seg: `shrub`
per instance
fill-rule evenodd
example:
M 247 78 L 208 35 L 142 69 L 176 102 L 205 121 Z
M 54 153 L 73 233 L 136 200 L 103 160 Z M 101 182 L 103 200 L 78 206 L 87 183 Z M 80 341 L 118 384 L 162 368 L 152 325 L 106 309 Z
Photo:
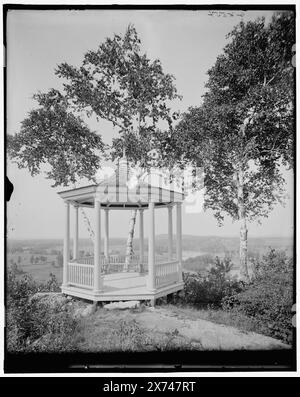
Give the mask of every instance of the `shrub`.
M 254 274 L 251 282 L 244 291 L 230 296 L 223 299 L 222 306 L 225 310 L 232 310 L 240 312 L 255 319 L 259 324 L 261 331 L 268 335 L 279 338 L 286 342 L 292 342 L 292 315 L 291 310 L 293 303 L 293 263 L 292 259 L 287 257 L 285 252 L 272 250 L 260 260 L 253 261 L 253 268 Z
M 210 265 L 214 263 L 214 258 L 212 255 L 208 254 L 198 256 L 189 258 L 183 261 L 183 269 L 199 272 L 206 272 L 207 268 L 209 268 Z
M 209 306 L 218 307 L 222 306 L 222 300 L 226 297 L 240 292 L 243 288 L 243 283 L 233 278 L 229 275 L 232 265 L 231 261 L 228 257 L 222 260 L 220 258 L 216 257 L 214 266 L 209 271 L 207 275 L 203 275 L 200 273 L 194 274 L 184 273 L 184 290 L 181 299 L 182 302 L 194 305 L 198 307 L 205 307 Z
M 7 349 L 12 352 L 45 351 L 49 352 L 51 351 L 72 350 L 75 342 L 73 336 L 78 324 L 67 307 L 63 305 L 51 305 L 46 302 L 39 302 L 31 299 L 34 294 L 38 292 L 54 292 L 59 290 L 58 283 L 54 275 L 50 274 L 50 279 L 45 283 L 38 283 L 33 280 L 31 276 L 26 275 L 21 278 L 17 278 L 15 273 L 11 269 L 8 271 L 7 284 L 6 327 Z
M 145 331 L 141 328 L 139 326 L 135 320 L 132 321 L 120 320 L 117 325 L 112 331 L 110 339 L 110 342 L 113 342 L 114 347 L 121 351 L 129 351 L 142 350 L 143 346 L 148 343 Z

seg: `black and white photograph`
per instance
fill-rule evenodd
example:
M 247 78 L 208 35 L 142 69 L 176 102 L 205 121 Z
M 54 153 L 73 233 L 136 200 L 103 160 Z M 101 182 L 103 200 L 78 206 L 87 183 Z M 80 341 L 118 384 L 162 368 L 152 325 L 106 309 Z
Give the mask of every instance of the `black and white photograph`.
M 296 177 L 296 6 L 270 4 L 266 5 L 167 5 L 163 6 L 89 5 L 3 5 L 3 26 L 5 50 L 4 93 L 5 256 L 2 270 L 5 295 L 4 373 L 134 372 L 187 371 L 296 371 Z M 136 393 L 134 389 L 123 390 L 117 385 L 107 384 L 108 391 Z

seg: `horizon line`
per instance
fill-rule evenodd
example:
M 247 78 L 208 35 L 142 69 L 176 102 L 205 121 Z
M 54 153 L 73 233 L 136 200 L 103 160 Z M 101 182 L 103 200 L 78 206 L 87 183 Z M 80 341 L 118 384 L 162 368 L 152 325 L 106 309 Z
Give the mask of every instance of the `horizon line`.
M 58 238 L 52 237 L 22 237 L 18 238 L 12 237 L 7 237 L 6 240 L 63 240 L 63 237 L 56 237 Z M 224 238 L 234 238 L 239 239 L 239 236 L 233 235 L 202 235 L 186 234 L 182 234 L 182 237 L 203 237 Z M 291 235 L 263 235 L 259 236 L 249 236 L 248 239 L 257 238 L 287 238 L 291 239 L 295 236 Z M 114 239 L 127 239 L 127 236 L 112 236 L 109 238 Z M 155 236 L 157 237 L 164 236 L 168 236 L 168 234 L 166 233 L 162 233 Z M 80 237 L 79 240 L 90 240 L 90 237 Z M 139 239 L 139 237 L 134 237 L 134 239 Z M 144 239 L 147 239 L 146 235 Z

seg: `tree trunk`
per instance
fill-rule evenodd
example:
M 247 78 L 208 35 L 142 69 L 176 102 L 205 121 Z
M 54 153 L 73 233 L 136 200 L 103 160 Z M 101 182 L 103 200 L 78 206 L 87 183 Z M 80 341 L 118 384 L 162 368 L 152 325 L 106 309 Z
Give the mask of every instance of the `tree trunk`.
M 249 281 L 249 277 L 247 259 L 247 236 L 248 232 L 246 223 L 246 219 L 245 217 L 241 219 L 240 220 L 240 275 L 241 279 L 247 282 Z
M 84 222 L 86 224 L 87 230 L 93 243 L 94 243 L 94 232 L 88 217 L 87 216 L 86 212 L 85 212 L 83 207 L 80 207 L 81 212 L 83 216 Z
M 244 171 L 240 168 L 238 172 L 237 179 L 238 201 L 238 212 L 240 224 L 240 276 L 243 281 L 248 282 L 249 280 L 249 276 L 247 262 L 247 234 L 248 234 L 246 217 L 244 199 L 243 187 L 244 183 Z
M 129 271 L 129 265 L 131 261 L 133 253 L 133 242 L 134 232 L 137 214 L 137 210 L 133 210 L 132 209 L 130 218 L 128 235 L 126 247 L 126 255 L 125 259 L 124 272 Z

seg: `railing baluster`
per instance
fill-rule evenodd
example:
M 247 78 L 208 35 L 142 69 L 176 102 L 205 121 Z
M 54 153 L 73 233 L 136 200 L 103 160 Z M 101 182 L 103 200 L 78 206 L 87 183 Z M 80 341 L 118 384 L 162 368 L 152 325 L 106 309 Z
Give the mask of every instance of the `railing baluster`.
M 68 265 L 69 282 L 74 285 L 92 287 L 93 285 L 93 265 L 89 265 L 81 263 L 81 264 L 74 262 L 70 262 Z
M 155 283 L 156 287 L 160 287 L 168 285 L 178 281 L 178 271 L 179 267 L 178 265 L 178 261 L 171 261 L 173 262 L 158 263 L 156 264 L 155 269 Z
M 68 264 L 69 274 L 69 283 L 80 286 L 93 287 L 94 276 L 93 267 L 93 257 L 80 258 L 79 263 L 75 262 L 71 262 Z M 155 286 L 158 288 L 177 282 L 179 278 L 178 275 L 179 266 L 178 261 L 174 260 L 173 261 L 156 263 L 155 268 Z M 126 255 L 109 255 L 109 272 L 119 272 L 124 264 L 126 259 Z M 141 262 L 138 255 L 133 255 L 131 264 L 135 265 Z M 145 255 L 143 261 L 147 266 L 147 259 Z M 101 255 L 101 263 L 103 266 L 104 257 Z

